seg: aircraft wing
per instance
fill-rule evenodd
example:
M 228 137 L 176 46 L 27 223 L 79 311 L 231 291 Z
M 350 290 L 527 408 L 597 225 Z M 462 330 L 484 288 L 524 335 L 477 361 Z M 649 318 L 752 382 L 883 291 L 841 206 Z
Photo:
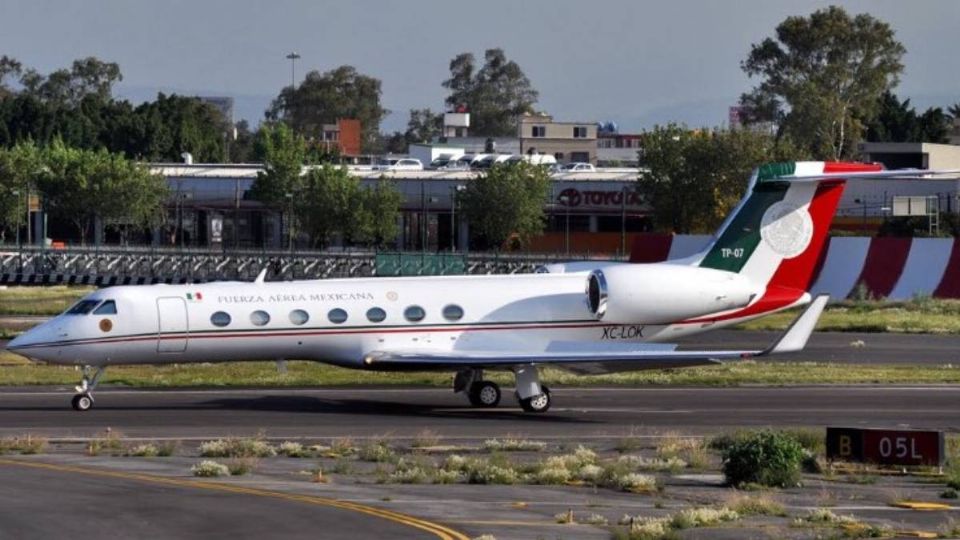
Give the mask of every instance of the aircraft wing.
M 465 350 L 439 351 L 408 349 L 371 351 L 365 355 L 364 362 L 370 369 L 397 370 L 457 370 L 467 368 L 505 368 L 525 364 L 551 365 L 579 373 L 590 374 L 683 367 L 720 363 L 726 360 L 743 359 L 796 351 L 803 349 L 829 299 L 828 295 L 819 295 L 775 342 L 764 350 L 677 351 L 674 344 L 628 344 L 554 341 L 543 349 L 526 351 L 506 350 Z

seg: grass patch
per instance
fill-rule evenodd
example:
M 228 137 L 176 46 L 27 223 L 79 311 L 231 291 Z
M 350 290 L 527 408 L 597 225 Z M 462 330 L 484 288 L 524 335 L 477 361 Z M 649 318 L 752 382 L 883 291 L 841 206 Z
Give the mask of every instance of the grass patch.
M 767 494 L 760 494 L 758 495 L 737 495 L 733 497 L 728 501 L 727 506 L 728 507 L 742 516 L 759 515 L 785 517 L 787 513 L 784 505 L 774 499 Z
M 733 386 L 744 384 L 784 385 L 789 384 L 821 384 L 826 381 L 836 384 L 960 384 L 960 365 L 931 366 L 923 365 L 860 365 L 802 362 L 769 362 L 741 361 L 721 365 L 668 370 L 656 370 L 593 376 L 580 376 L 549 368 L 541 372 L 546 384 L 572 386 L 605 385 L 650 385 Z M 274 362 L 244 362 L 220 364 L 186 364 L 155 366 L 115 366 L 106 372 L 102 383 L 131 387 L 312 387 L 319 386 L 414 385 L 449 387 L 450 375 L 434 373 L 392 373 L 352 370 L 308 361 L 292 361 L 287 363 L 287 375 L 278 374 Z M 4 352 L 0 354 L 0 385 L 74 385 L 80 377 L 74 367 L 33 364 L 15 354 Z M 507 385 L 512 384 L 512 377 L 503 373 L 492 373 L 491 379 Z
M 482 445 L 483 450 L 490 452 L 512 451 L 517 452 L 538 452 L 544 450 L 547 446 L 545 442 L 522 439 L 506 438 L 504 439 L 489 439 L 484 441 Z
M 92 287 L 78 286 L 61 286 L 25 287 L 10 287 L 4 290 L 0 290 L 0 314 L 7 315 L 39 316 L 46 315 L 56 315 L 64 311 L 82 297 L 96 289 Z
M 201 442 L 199 450 L 201 457 L 240 458 L 256 458 L 271 457 L 276 455 L 276 449 L 266 441 L 260 438 L 228 438 Z
M 218 462 L 210 460 L 205 460 L 191 467 L 191 473 L 197 477 L 216 477 L 227 476 L 231 474 L 231 472 L 228 466 Z
M 104 433 L 105 435 L 91 439 L 87 444 L 86 449 L 87 456 L 97 456 L 102 453 L 106 453 L 112 456 L 119 456 L 124 454 L 124 447 L 121 435 L 117 432 L 111 430 Z
M 738 486 L 754 483 L 764 486 L 786 487 L 795 485 L 799 482 L 802 463 L 806 454 L 804 449 L 793 437 L 785 433 L 765 430 L 752 433 L 734 442 L 723 451 L 723 473 L 729 485 Z
M 625 533 L 618 531 L 615 537 L 630 540 L 656 540 L 675 537 L 676 532 L 682 530 L 716 525 L 741 519 L 740 515 L 735 511 L 726 507 L 693 507 L 681 510 L 675 514 L 659 517 L 625 515 L 618 523 L 629 526 Z
M 956 334 L 960 333 L 960 300 L 933 299 L 928 297 L 919 297 L 911 300 L 899 302 L 866 300 L 840 302 L 829 306 L 818 321 L 816 329 L 820 331 L 851 332 L 880 332 L 913 333 Z M 799 310 L 790 310 L 745 323 L 736 327 L 749 330 L 783 330 L 797 315 Z
M 23 436 L 15 437 L 11 437 L 0 439 L 0 455 L 14 453 L 25 455 L 41 454 L 46 450 L 48 443 L 46 438 L 29 434 Z

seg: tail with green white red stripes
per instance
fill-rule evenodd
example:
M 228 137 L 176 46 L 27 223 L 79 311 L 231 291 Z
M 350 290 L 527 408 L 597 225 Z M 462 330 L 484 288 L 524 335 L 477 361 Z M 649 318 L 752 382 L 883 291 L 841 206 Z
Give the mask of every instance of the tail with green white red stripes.
M 811 297 L 807 294 L 822 259 L 829 229 L 845 186 L 845 182 L 856 178 L 913 177 L 932 172 L 916 170 L 884 171 L 882 165 L 846 162 L 789 162 L 763 165 L 754 171 L 745 197 L 725 221 L 708 247 L 702 252 L 688 261 L 697 266 L 742 274 L 765 291 L 745 308 L 723 315 L 723 319 L 739 319 L 768 313 L 808 302 Z

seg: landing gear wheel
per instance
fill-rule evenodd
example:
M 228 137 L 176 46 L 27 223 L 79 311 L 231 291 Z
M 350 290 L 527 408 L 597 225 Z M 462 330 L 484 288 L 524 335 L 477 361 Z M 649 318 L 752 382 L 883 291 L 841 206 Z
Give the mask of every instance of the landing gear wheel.
M 75 411 L 86 411 L 92 408 L 93 400 L 91 396 L 87 394 L 78 394 L 73 397 L 72 401 L 72 405 Z
M 495 407 L 499 404 L 501 397 L 501 391 L 498 385 L 490 381 L 480 381 L 472 384 L 468 392 L 468 397 L 472 405 L 476 407 L 487 408 L 491 408 Z
M 544 386 L 542 393 L 525 399 L 520 399 L 519 402 L 521 407 L 525 412 L 534 413 L 541 413 L 545 412 L 550 408 L 551 402 L 550 394 Z

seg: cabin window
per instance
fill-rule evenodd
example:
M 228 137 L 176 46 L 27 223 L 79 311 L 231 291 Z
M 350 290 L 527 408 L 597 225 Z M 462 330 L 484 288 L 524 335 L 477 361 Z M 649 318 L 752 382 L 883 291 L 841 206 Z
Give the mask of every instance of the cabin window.
M 386 317 L 386 312 L 382 309 L 378 307 L 374 307 L 369 309 L 366 314 L 369 321 L 377 323 L 384 321 Z
M 297 309 L 290 312 L 289 317 L 290 321 L 295 325 L 302 325 L 306 323 L 309 319 L 309 314 L 305 310 Z
M 111 300 L 107 300 L 94 310 L 93 314 L 100 315 L 113 315 L 117 314 L 117 311 L 115 301 Z
M 328 312 L 328 318 L 332 323 L 337 324 L 341 324 L 347 321 L 348 315 L 346 311 L 342 309 L 338 308 L 334 308 Z
M 88 314 L 99 304 L 100 300 L 81 300 L 66 312 L 66 314 L 71 315 L 84 315 Z
M 463 317 L 464 311 L 459 305 L 451 304 L 444 307 L 442 311 L 442 314 L 445 319 L 449 321 L 455 321 L 459 320 Z
M 268 313 L 262 310 L 258 310 L 251 313 L 250 318 L 252 323 L 257 326 L 264 326 L 270 321 L 270 317 Z
M 426 314 L 424 309 L 422 307 L 415 305 L 406 308 L 404 312 L 404 316 L 408 321 L 415 322 L 419 322 L 424 319 Z
M 219 327 L 224 327 L 230 324 L 231 320 L 231 316 L 227 313 L 222 311 L 219 311 L 212 314 L 210 320 L 213 325 Z

